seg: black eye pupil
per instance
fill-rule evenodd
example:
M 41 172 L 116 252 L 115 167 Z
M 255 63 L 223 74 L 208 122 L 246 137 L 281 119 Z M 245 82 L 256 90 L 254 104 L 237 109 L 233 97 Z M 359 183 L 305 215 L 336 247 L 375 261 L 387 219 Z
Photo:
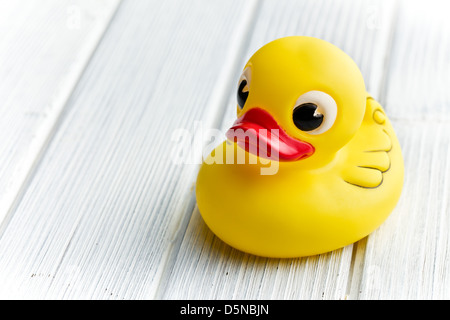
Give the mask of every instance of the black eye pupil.
M 293 119 L 294 123 L 300 130 L 305 131 L 309 131 L 313 130 L 317 128 L 322 124 L 324 115 L 320 114 L 315 114 L 318 105 L 311 103 L 305 103 L 295 108 L 293 115 Z
M 237 100 L 238 104 L 241 109 L 243 108 L 246 101 L 248 97 L 249 93 L 249 91 L 243 92 L 244 89 L 247 84 L 247 82 L 246 80 L 242 80 L 242 81 L 239 85 L 238 91 L 237 94 Z

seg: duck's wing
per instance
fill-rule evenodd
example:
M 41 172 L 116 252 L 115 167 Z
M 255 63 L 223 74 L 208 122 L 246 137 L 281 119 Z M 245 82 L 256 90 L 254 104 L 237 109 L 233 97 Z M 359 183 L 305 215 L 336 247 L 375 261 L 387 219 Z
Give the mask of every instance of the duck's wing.
M 392 147 L 392 139 L 393 129 L 381 105 L 369 95 L 367 95 L 366 102 L 366 110 L 362 124 L 356 135 L 352 139 L 345 147 L 345 157 L 342 172 L 342 177 L 347 183 L 364 188 L 375 188 L 379 186 L 383 183 L 383 173 L 390 169 L 391 161 L 389 153 Z

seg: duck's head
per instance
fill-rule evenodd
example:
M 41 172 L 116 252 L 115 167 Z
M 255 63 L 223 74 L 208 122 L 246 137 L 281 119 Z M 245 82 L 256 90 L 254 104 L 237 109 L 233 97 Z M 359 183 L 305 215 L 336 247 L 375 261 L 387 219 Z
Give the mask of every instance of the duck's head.
M 366 91 L 364 81 L 359 68 L 349 56 L 337 47 L 325 41 L 313 37 L 294 36 L 275 40 L 265 45 L 254 54 L 247 63 L 240 78 L 237 91 L 237 120 L 227 134 L 228 139 L 233 140 L 250 152 L 261 156 L 261 144 L 255 148 L 249 145 L 248 136 L 254 134 L 258 139 L 268 141 L 269 150 L 278 149 L 279 161 L 322 162 L 327 161 L 352 138 L 360 126 L 365 112 Z M 278 129 L 278 133 L 274 133 L 279 140 L 276 145 L 271 145 L 270 139 L 271 135 L 260 129 Z M 238 133 L 246 132 L 243 138 Z

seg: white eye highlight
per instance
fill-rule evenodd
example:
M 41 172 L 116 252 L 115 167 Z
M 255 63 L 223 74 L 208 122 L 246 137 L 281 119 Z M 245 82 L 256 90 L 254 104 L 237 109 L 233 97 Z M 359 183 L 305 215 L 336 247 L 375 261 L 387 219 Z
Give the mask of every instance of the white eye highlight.
M 301 130 L 314 135 L 324 133 L 332 127 L 336 119 L 337 113 L 337 105 L 334 99 L 326 93 L 321 91 L 309 91 L 298 98 L 295 104 L 293 115 L 294 124 Z
M 241 80 L 246 80 L 249 86 L 251 82 L 251 70 L 250 66 L 247 66 L 243 71 L 240 77 L 239 82 L 240 83 L 243 81 Z

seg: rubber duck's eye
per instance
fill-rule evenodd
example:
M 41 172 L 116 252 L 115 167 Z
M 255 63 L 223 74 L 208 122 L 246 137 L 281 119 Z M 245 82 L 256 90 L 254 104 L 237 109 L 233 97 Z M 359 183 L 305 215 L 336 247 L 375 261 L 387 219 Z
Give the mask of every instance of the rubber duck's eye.
M 238 88 L 237 97 L 237 101 L 240 108 L 242 109 L 244 106 L 249 94 L 248 83 L 247 85 L 247 80 L 243 79 L 240 83 Z
M 337 105 L 334 99 L 326 93 L 321 91 L 309 91 L 300 96 L 296 101 L 293 113 L 293 121 L 297 128 L 301 130 L 315 135 L 323 133 L 330 129 L 333 125 L 336 119 L 337 113 Z
M 240 109 L 243 109 L 249 95 L 250 84 L 251 78 L 251 70 L 249 66 L 245 68 L 239 80 L 239 84 L 237 92 L 237 99 L 238 105 Z
M 294 124 L 302 131 L 310 131 L 318 128 L 322 124 L 324 116 L 317 112 L 317 105 L 310 103 L 305 103 L 295 108 L 293 115 Z

